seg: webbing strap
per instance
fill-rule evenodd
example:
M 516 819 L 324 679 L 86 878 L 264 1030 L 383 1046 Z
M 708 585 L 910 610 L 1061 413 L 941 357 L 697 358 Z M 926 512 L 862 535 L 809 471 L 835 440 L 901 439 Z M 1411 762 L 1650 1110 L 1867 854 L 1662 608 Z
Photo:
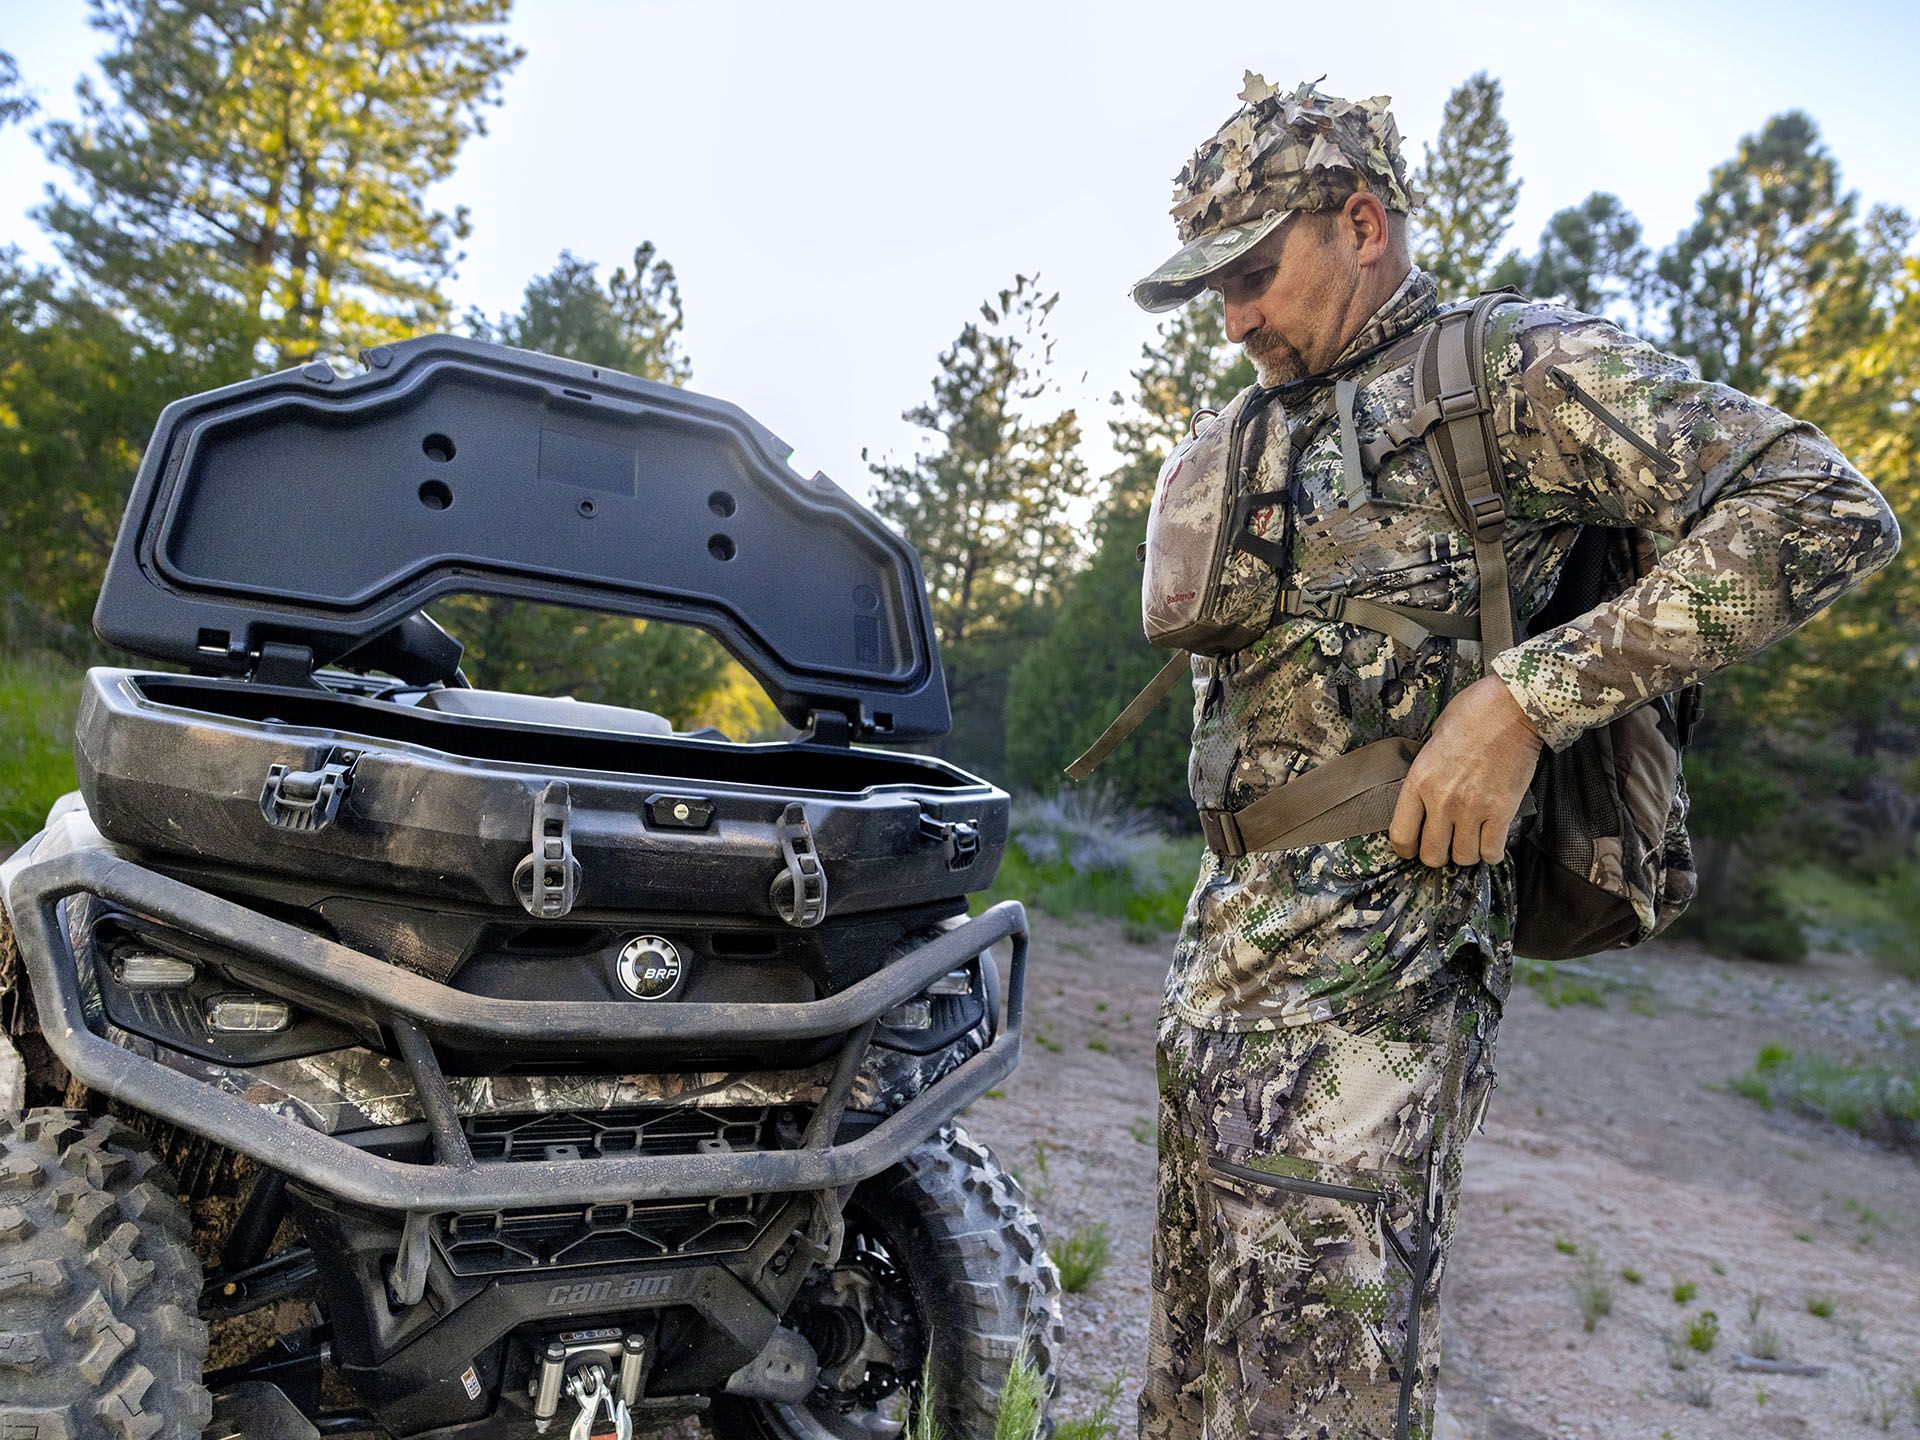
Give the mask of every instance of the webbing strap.
M 1513 646 L 1516 632 L 1503 536 L 1506 514 L 1497 445 L 1484 373 L 1482 337 L 1492 309 L 1514 297 L 1499 292 L 1480 297 L 1467 313 L 1447 316 L 1433 327 L 1413 370 L 1416 414 L 1433 404 L 1439 415 L 1423 437 L 1443 493 L 1456 519 L 1472 537 L 1480 591 L 1480 626 L 1485 659 Z
M 1289 588 L 1280 592 L 1275 614 L 1292 617 L 1303 616 L 1351 624 L 1390 636 L 1410 648 L 1416 649 L 1435 634 L 1458 639 L 1479 639 L 1480 629 L 1477 617 L 1332 594 Z
M 1400 788 L 1420 744 L 1402 736 L 1371 743 L 1319 766 L 1266 793 L 1238 811 L 1201 809 L 1198 814 L 1209 847 L 1228 859 L 1266 850 L 1294 849 L 1384 831 L 1390 823 Z
M 1100 765 L 1144 720 L 1163 700 L 1180 677 L 1190 670 L 1191 653 L 1183 650 L 1174 655 L 1089 748 L 1066 768 L 1065 773 L 1076 782 L 1082 780 Z

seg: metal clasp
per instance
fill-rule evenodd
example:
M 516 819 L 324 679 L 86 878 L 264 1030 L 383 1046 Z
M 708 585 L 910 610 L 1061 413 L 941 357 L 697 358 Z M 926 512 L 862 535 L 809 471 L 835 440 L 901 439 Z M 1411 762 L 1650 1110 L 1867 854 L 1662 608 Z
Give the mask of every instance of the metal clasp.
M 946 846 L 949 854 L 949 869 L 965 868 L 973 863 L 979 852 L 979 837 L 977 823 L 969 820 L 943 821 L 924 809 L 919 817 L 919 835 L 922 840 Z

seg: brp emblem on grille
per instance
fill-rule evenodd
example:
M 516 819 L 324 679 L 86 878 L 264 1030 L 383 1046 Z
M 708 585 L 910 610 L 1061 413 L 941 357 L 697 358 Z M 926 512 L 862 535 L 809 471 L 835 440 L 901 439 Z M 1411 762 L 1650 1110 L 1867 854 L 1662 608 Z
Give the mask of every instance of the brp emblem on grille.
M 630 940 L 623 947 L 618 958 L 617 971 L 622 986 L 636 998 L 655 1000 L 669 997 L 679 989 L 683 974 L 683 964 L 679 951 L 671 941 L 656 935 L 641 935 Z

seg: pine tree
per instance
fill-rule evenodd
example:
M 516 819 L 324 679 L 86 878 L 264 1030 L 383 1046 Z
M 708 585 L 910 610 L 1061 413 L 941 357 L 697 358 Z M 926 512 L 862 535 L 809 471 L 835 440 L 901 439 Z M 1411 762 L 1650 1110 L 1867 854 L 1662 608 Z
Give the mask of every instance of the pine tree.
M 80 86 L 82 122 L 51 124 L 44 133 L 48 154 L 72 172 L 81 193 L 57 195 L 40 213 L 69 267 L 98 299 L 125 313 L 145 336 L 209 367 L 209 378 L 233 378 L 261 363 L 283 366 L 443 324 L 442 285 L 469 227 L 464 209 L 448 214 L 427 203 L 428 188 L 446 178 L 520 52 L 497 34 L 511 0 L 93 0 L 93 22 L 112 42 L 100 61 L 107 87 Z
M 1577 310 L 1623 321 L 1640 317 L 1650 279 L 1650 254 L 1642 243 L 1642 226 L 1616 196 L 1596 191 L 1579 204 L 1556 212 L 1544 227 L 1526 287 L 1535 298 L 1560 300 Z
M 940 358 L 931 397 L 903 416 L 936 440 L 908 463 L 870 463 L 877 480 L 874 508 L 919 548 L 954 714 L 954 729 L 944 752 L 989 772 L 999 766 L 1003 750 L 1002 717 L 1007 674 L 1021 645 L 1041 628 L 1082 553 L 1074 515 L 1091 486 L 1078 450 L 1081 429 L 1072 408 L 1040 415 L 1053 389 L 1047 373 L 1053 344 L 1047 320 L 1058 296 L 1042 294 L 1036 279 L 1017 275 L 1015 283 L 981 305 L 981 321 L 968 323 Z
M 1435 276 L 1443 295 L 1477 293 L 1514 276 L 1518 257 L 1499 258 L 1502 241 L 1510 226 L 1522 182 L 1514 175 L 1511 134 L 1500 111 L 1501 83 L 1480 71 L 1454 90 L 1446 103 L 1436 144 L 1427 147 L 1417 182 L 1425 201 L 1415 220 L 1415 259 Z
M 644 241 L 633 252 L 632 269 L 616 268 L 604 288 L 597 282 L 595 265 L 564 251 L 553 271 L 529 283 L 519 315 L 503 317 L 491 331 L 501 343 L 561 356 L 678 386 L 691 378 L 691 366 L 679 347 L 684 315 L 673 265 L 658 258 L 654 244 Z
M 38 108 L 32 97 L 24 91 L 20 84 L 18 68 L 13 56 L 0 50 L 0 126 L 26 119 Z
M 1110 424 L 1124 464 L 1107 477 L 1108 492 L 1095 527 L 1096 548 L 1091 563 L 1074 578 L 1050 629 L 1027 648 L 1011 674 L 1006 705 L 1007 774 L 1014 785 L 1048 793 L 1063 783 L 1061 769 L 1102 731 L 1170 656 L 1146 643 L 1140 625 L 1140 567 L 1135 557 L 1158 469 L 1201 410 L 1218 409 L 1254 379 L 1250 363 L 1226 343 L 1219 307 L 1192 304 L 1165 321 L 1132 374 L 1137 390 L 1131 398 L 1115 394 L 1114 402 L 1127 408 Z M 1091 784 L 1107 789 L 1130 805 L 1153 809 L 1178 824 L 1192 823 L 1185 782 L 1192 717 L 1184 688 L 1177 685 L 1165 705 L 1110 758 Z
M 1657 271 L 1669 297 L 1670 346 L 1697 361 L 1703 376 L 1789 405 L 1794 397 L 1798 346 L 1819 323 L 1824 307 L 1848 307 L 1858 253 L 1853 194 L 1841 190 L 1838 168 L 1810 117 L 1796 110 L 1770 119 L 1759 134 L 1742 137 L 1734 158 L 1716 167 L 1698 204 L 1696 220 L 1660 258 Z

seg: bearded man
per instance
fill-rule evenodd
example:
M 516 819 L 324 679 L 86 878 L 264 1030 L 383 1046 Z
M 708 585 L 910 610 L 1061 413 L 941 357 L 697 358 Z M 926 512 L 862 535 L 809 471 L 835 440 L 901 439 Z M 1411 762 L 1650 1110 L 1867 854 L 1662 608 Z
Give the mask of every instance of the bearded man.
M 1242 106 L 1179 175 L 1174 213 L 1184 247 L 1133 290 L 1149 311 L 1216 294 L 1261 383 L 1236 400 L 1235 485 L 1261 503 L 1240 513 L 1237 547 L 1266 560 L 1291 597 L 1230 653 L 1195 657 L 1191 791 L 1210 841 L 1171 964 L 1158 1034 L 1160 1166 L 1147 1382 L 1138 1402 L 1144 1440 L 1430 1436 L 1439 1348 L 1438 1299 L 1459 1188 L 1461 1152 L 1493 1086 L 1493 1037 L 1509 981 L 1516 901 L 1507 839 L 1542 756 L 1779 638 L 1893 556 L 1899 532 L 1882 498 L 1817 429 L 1691 371 L 1610 323 L 1557 306 L 1516 301 L 1489 310 L 1477 387 L 1490 402 L 1493 526 L 1462 524 L 1422 439 L 1473 386 L 1416 404 L 1421 341 L 1443 314 L 1432 279 L 1409 263 L 1408 215 L 1417 205 L 1384 97 L 1352 104 L 1305 85 L 1288 94 L 1249 74 Z M 1376 829 L 1325 843 L 1252 845 L 1233 818 L 1262 797 L 1383 739 L 1419 749 Z M 1528 635 L 1578 536 L 1591 527 L 1646 530 L 1673 542 L 1650 568 L 1597 606 Z M 1668 832 L 1648 846 L 1662 896 L 1691 891 L 1682 790 Z M 1515 623 L 1481 631 L 1483 578 L 1504 565 Z

